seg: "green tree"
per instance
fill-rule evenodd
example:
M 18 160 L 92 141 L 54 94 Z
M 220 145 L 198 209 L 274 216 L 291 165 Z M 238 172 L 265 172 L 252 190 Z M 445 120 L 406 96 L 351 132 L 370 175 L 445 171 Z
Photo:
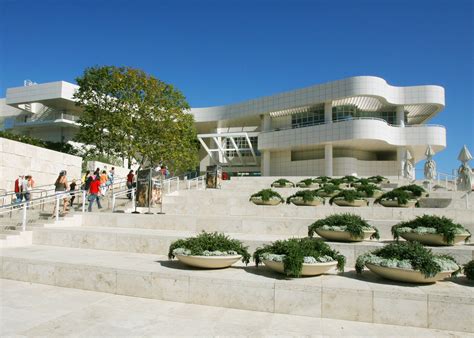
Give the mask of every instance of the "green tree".
M 75 140 L 94 146 L 93 151 L 102 154 L 137 160 L 141 167 L 150 165 L 155 167 L 160 161 L 169 166 L 172 171 L 181 172 L 195 167 L 198 162 L 198 151 L 196 131 L 193 117 L 189 112 L 189 106 L 183 94 L 172 86 L 145 73 L 141 70 L 128 67 L 103 66 L 87 68 L 82 76 L 75 79 L 80 87 L 74 96 L 78 103 L 83 109 L 79 122 L 81 126 Z

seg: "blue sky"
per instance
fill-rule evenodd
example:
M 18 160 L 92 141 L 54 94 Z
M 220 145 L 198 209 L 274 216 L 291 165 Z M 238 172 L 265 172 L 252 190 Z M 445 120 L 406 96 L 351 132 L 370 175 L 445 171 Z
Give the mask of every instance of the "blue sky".
M 393 86 L 436 84 L 446 88 L 446 108 L 429 123 L 446 125 L 448 132 L 448 148 L 436 156 L 440 172 L 449 172 L 458 165 L 457 155 L 464 142 L 474 152 L 474 130 L 473 105 L 474 90 L 473 50 L 474 38 L 473 0 L 424 1 L 410 0 L 313 1 L 309 0 L 265 1 L 178 1 L 100 1 L 47 1 L 0 0 L 0 97 L 4 97 L 6 88 L 22 85 L 24 78 L 40 83 L 61 80 L 72 82 L 89 65 L 125 65 L 140 68 L 182 89 L 192 107 L 226 104 L 356 75 L 372 75 L 384 77 Z

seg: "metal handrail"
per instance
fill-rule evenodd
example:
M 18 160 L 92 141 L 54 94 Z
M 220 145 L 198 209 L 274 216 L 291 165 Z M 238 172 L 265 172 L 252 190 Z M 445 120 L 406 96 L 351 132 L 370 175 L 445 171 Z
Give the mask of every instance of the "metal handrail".
M 388 123 L 386 120 L 380 118 L 372 117 L 353 117 L 345 119 L 333 120 L 327 122 L 325 121 L 299 127 L 294 127 L 292 126 L 280 128 L 275 128 L 271 130 L 263 131 L 259 133 L 266 133 L 278 131 L 282 131 L 316 126 L 333 124 L 338 123 L 351 121 L 358 120 L 373 120 L 382 122 L 391 127 L 403 128 L 420 127 L 440 127 L 445 129 L 445 126 L 436 124 L 424 124 L 406 125 L 402 126 Z
M 205 175 L 204 175 L 188 180 L 187 181 L 187 188 L 188 190 L 191 189 L 191 183 L 192 181 L 196 181 L 196 189 L 199 189 L 199 181 L 202 181 L 203 185 L 203 189 L 205 185 Z

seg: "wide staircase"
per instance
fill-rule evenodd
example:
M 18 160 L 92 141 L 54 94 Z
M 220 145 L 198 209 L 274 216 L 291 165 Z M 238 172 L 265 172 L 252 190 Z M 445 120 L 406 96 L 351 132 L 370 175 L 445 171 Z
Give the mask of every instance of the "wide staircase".
M 100 212 L 86 213 L 76 212 L 74 216 L 45 226 L 31 227 L 33 245 L 2 249 L 0 257 L 2 264 L 1 277 L 11 279 L 132 296 L 231 308 L 307 316 L 468 332 L 474 332 L 474 287 L 463 277 L 427 285 L 417 285 L 387 281 L 367 272 L 357 275 L 353 268 L 357 256 L 393 241 L 389 228 L 395 224 L 424 214 L 444 215 L 455 220 L 474 233 L 474 209 L 470 201 L 466 204 L 464 193 L 439 189 L 429 195 L 452 199 L 451 205 L 445 209 L 401 208 L 387 208 L 372 204 L 368 207 L 352 208 L 325 205 L 316 207 L 298 207 L 293 205 L 257 206 L 249 202 L 249 196 L 260 189 L 269 187 L 274 178 L 236 178 L 222 182 L 222 189 L 181 190 L 164 196 L 163 214 L 132 214 L 130 206 L 125 205 L 125 213 Z M 244 242 L 252 253 L 257 247 L 275 240 L 306 236 L 308 225 L 331 214 L 346 212 L 358 214 L 380 230 L 380 241 L 368 241 L 357 243 L 327 243 L 345 255 L 347 260 L 345 272 L 340 275 L 334 271 L 318 277 L 290 279 L 261 267 L 239 263 L 230 268 L 222 270 L 201 270 L 190 268 L 167 258 L 169 244 L 177 239 L 194 235 L 202 231 L 219 231 Z M 451 254 L 462 265 L 474 258 L 474 247 L 471 243 L 449 247 L 433 247 L 433 252 Z M 285 198 L 300 189 L 277 189 Z M 288 178 L 294 182 L 302 178 Z

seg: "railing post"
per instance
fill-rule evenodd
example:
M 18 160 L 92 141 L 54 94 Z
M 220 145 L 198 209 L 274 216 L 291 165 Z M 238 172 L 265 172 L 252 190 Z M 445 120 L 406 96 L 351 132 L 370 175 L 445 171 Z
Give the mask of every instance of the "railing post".
M 171 179 L 169 179 L 168 182 L 168 195 L 170 193 L 171 187 Z
M 189 191 L 191 184 L 191 180 L 187 180 L 187 188 Z
M 55 211 L 55 217 L 57 221 L 59 218 L 59 196 L 60 195 L 56 196 L 56 200 L 55 202 L 56 206 Z
M 84 214 L 85 210 L 86 196 L 86 192 L 85 189 L 82 193 L 82 211 Z
M 26 231 L 27 212 L 27 205 L 26 201 L 23 205 L 23 209 L 22 222 L 22 231 Z
M 132 188 L 131 192 L 132 194 L 132 206 L 135 207 L 135 189 L 137 188 Z
M 179 188 L 180 180 L 178 176 L 177 181 L 177 190 L 179 193 Z
M 466 199 L 466 209 L 470 208 L 469 207 L 469 192 L 467 192 L 465 196 L 466 196 L 465 201 Z
M 116 196 L 114 195 L 116 194 L 112 195 L 112 212 L 114 212 L 115 208 Z

